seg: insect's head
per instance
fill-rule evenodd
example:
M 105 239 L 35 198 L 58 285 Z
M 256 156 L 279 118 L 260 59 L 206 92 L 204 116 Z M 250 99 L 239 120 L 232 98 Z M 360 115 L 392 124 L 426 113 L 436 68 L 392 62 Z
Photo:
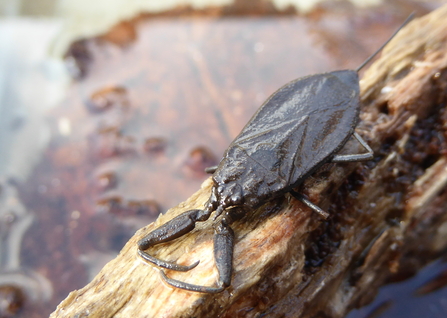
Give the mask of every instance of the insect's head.
M 244 200 L 241 186 L 234 182 L 227 184 L 215 184 L 212 189 L 212 193 L 208 202 L 208 209 L 212 211 L 219 211 L 219 215 L 223 210 L 232 207 L 240 206 L 244 204 Z
M 232 183 L 226 184 L 218 185 L 217 190 L 218 198 L 219 196 L 220 205 L 226 208 L 227 207 L 238 206 L 243 204 L 243 201 L 242 188 L 239 184 L 235 182 L 230 182 Z

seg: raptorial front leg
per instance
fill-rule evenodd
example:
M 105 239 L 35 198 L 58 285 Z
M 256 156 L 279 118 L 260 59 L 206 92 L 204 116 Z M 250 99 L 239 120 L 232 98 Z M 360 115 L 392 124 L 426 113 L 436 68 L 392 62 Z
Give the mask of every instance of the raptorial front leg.
M 223 289 L 230 286 L 233 267 L 234 236 L 234 233 L 229 224 L 228 225 L 226 219 L 222 219 L 222 220 L 215 230 L 214 245 L 214 256 L 219 275 L 218 286 Z
M 180 237 L 194 229 L 196 222 L 206 221 L 212 212 L 209 210 L 190 210 L 179 215 L 161 226 L 150 233 L 138 242 L 139 251 L 138 252 L 142 258 L 160 267 L 178 271 L 187 271 L 197 266 L 200 262 L 198 261 L 191 265 L 185 266 L 155 258 L 146 252 L 144 250 L 150 247 L 161 243 L 168 242 Z
M 204 286 L 191 284 L 173 279 L 167 277 L 165 273 L 161 270 L 161 276 L 168 284 L 174 287 L 196 292 L 209 293 L 217 293 L 221 292 L 230 285 L 233 267 L 232 263 L 233 259 L 234 239 L 234 233 L 225 217 L 215 226 L 214 245 L 214 256 L 219 278 L 218 277 L 217 287 Z

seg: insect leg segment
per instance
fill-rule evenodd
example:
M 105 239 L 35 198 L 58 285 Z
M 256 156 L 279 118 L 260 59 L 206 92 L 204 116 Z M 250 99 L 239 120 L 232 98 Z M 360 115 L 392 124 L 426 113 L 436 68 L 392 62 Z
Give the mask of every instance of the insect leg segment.
M 196 267 L 200 262 L 201 261 L 197 261 L 191 265 L 187 266 L 181 265 L 179 265 L 175 263 L 161 260 L 141 250 L 138 250 L 138 254 L 144 259 L 147 261 L 152 263 L 160 267 L 173 270 L 186 272 Z
M 205 210 L 191 210 L 183 213 L 151 232 L 145 237 L 138 242 L 138 252 L 141 257 L 150 262 L 160 267 L 180 271 L 187 271 L 195 267 L 200 262 L 198 261 L 189 266 L 178 265 L 178 264 L 161 260 L 154 257 L 143 251 L 150 247 L 161 243 L 168 242 L 180 237 L 194 229 L 196 222 L 206 221 L 210 216 L 212 212 L 209 208 Z
M 218 166 L 216 165 L 217 166 L 213 166 L 205 168 L 205 173 L 210 174 L 215 174 L 213 173 L 217 170 Z
M 310 208 L 315 212 L 325 219 L 326 219 L 330 216 L 329 213 L 328 213 L 324 211 L 319 207 L 306 198 L 305 196 L 293 190 L 291 190 L 290 193 L 293 197 L 300 201 L 304 204 Z
M 219 293 L 221 292 L 225 289 L 221 287 L 213 287 L 201 286 L 179 281 L 168 277 L 163 271 L 164 270 L 160 270 L 160 274 L 162 279 L 168 284 L 172 286 L 177 288 L 195 292 L 210 293 Z
M 219 224 L 215 227 L 214 246 L 214 254 L 216 265 L 219 275 L 219 279 L 218 283 L 219 287 L 225 288 L 229 286 L 231 282 L 232 268 L 233 253 L 234 245 L 234 233 L 227 221 L 224 217 Z
M 229 286 L 231 282 L 234 241 L 234 233 L 230 226 L 231 218 L 223 217 L 214 227 L 214 257 L 219 276 L 217 284 L 217 287 L 204 286 L 196 285 L 176 280 L 168 277 L 162 270 L 160 271 L 162 279 L 171 286 L 195 292 L 210 293 L 219 293 Z
M 373 151 L 370 147 L 361 137 L 358 133 L 354 132 L 353 134 L 354 136 L 357 140 L 367 151 L 366 153 L 358 154 L 357 154 L 336 155 L 332 158 L 331 162 L 337 163 L 344 162 L 349 162 L 364 161 L 373 159 L 374 155 Z

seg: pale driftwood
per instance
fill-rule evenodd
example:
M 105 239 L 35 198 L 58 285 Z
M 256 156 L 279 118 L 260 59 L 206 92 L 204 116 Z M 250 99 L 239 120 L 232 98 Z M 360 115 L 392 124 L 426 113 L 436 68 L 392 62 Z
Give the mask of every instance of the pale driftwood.
M 117 258 L 107 264 L 91 283 L 82 289 L 72 292 L 50 317 L 254 317 L 262 313 L 267 317 L 342 317 L 351 309 L 370 300 L 381 285 L 394 274 L 415 270 L 447 247 L 447 160 L 440 154 L 432 154 L 433 165 L 407 159 L 418 149 L 411 149 L 411 143 L 421 146 L 422 139 L 410 137 L 412 132 L 431 116 L 443 112 L 439 105 L 447 102 L 447 5 L 431 14 L 413 21 L 386 47 L 381 57 L 366 73 L 361 82 L 363 109 L 358 130 L 369 142 L 376 153 L 375 163 L 330 164 L 308 180 L 303 188 L 313 201 L 333 215 L 332 220 L 326 223 L 299 202 L 289 197 L 271 202 L 243 220 L 234 224 L 236 236 L 232 285 L 222 293 L 213 295 L 188 292 L 169 287 L 162 283 L 156 268 L 143 262 L 137 255 L 137 241 L 154 228 L 186 210 L 203 207 L 210 193 L 211 179 L 207 180 L 199 191 L 188 200 L 159 217 L 157 221 L 140 230 L 126 245 Z M 200 266 L 186 273 L 167 272 L 172 277 L 192 283 L 211 285 L 217 280 L 212 253 L 212 226 L 209 220 L 183 238 L 153 249 L 152 253 L 161 258 L 188 264 L 201 259 Z M 348 151 L 358 151 L 360 147 L 350 142 Z M 432 129 L 442 129 L 441 124 Z

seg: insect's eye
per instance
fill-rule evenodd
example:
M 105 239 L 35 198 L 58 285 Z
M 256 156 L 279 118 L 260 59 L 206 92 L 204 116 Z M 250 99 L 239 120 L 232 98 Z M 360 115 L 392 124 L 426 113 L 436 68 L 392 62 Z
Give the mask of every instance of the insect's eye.
M 230 199 L 233 206 L 234 205 L 238 205 L 242 204 L 242 195 L 241 197 L 240 193 L 236 193 L 238 194 L 233 194 Z
M 240 193 L 236 193 L 229 196 L 224 199 L 224 201 L 226 206 L 233 206 L 242 205 L 243 203 L 243 199 L 241 194 Z
M 242 205 L 243 203 L 243 199 L 242 190 L 241 186 L 236 183 L 230 183 L 232 184 L 225 186 L 223 192 L 221 195 L 222 200 L 225 206 L 230 207 L 228 206 Z

